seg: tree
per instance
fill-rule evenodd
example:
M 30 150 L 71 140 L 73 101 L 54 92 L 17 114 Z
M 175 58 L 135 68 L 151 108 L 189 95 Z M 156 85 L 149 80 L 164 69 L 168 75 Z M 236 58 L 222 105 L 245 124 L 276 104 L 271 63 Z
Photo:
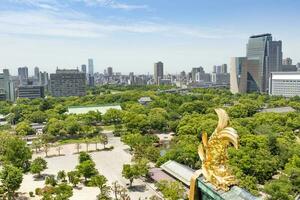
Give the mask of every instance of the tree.
M 34 130 L 27 121 L 22 121 L 24 122 L 21 122 L 16 125 L 16 129 L 15 129 L 17 134 L 22 136 L 31 135 L 35 134 L 35 131 Z
M 105 149 L 105 147 L 108 143 L 108 138 L 106 134 L 101 134 L 100 139 L 100 143 L 103 144 L 103 148 Z
M 81 146 L 80 142 L 76 142 L 78 143 L 75 143 L 75 148 L 77 152 L 77 154 L 79 154 L 81 147 Z
M 77 171 L 71 171 L 67 173 L 68 179 L 70 184 L 71 183 L 75 188 L 77 185 L 80 181 L 80 173 Z
M 57 180 L 56 180 L 54 175 L 49 175 L 51 176 L 47 176 L 45 180 L 45 184 L 48 185 L 50 185 L 54 187 L 57 185 Z
M 108 109 L 104 115 L 103 114 L 103 119 L 104 123 L 109 124 L 117 124 L 121 122 L 122 116 L 122 112 L 121 110 L 113 109 L 109 109 L 109 111 Z
M 81 163 L 76 167 L 78 171 L 85 179 L 85 181 L 98 173 L 98 172 L 95 167 L 95 163 L 94 162 L 90 160 L 87 160 Z
M 128 194 L 127 193 L 127 189 L 125 188 L 116 181 L 112 183 L 112 185 L 111 189 L 113 193 L 114 197 L 115 200 L 130 200 L 130 198 Z
M 34 123 L 42 123 L 46 121 L 47 120 L 47 116 L 44 112 L 40 111 L 36 111 L 30 114 L 32 115 L 29 116 L 29 120 Z
M 62 183 L 58 185 L 55 188 L 55 200 L 67 200 L 71 197 L 73 196 L 73 188 L 65 183 Z
M 65 171 L 63 170 L 62 170 L 58 172 L 57 175 L 57 180 L 64 182 L 66 181 L 66 176 L 67 176 Z
M 293 194 L 292 190 L 292 186 L 290 182 L 289 182 L 287 178 L 281 178 L 278 180 L 274 180 L 266 184 L 264 189 L 266 193 L 270 195 L 268 198 L 270 200 L 291 200 L 296 199 L 290 194 Z
M 40 139 L 34 139 L 32 143 L 32 147 L 34 148 L 36 153 L 38 153 L 42 147 L 42 143 Z
M 142 135 L 139 133 L 129 133 L 131 134 L 126 134 L 122 135 L 121 140 L 123 142 L 129 146 L 131 150 L 132 151 L 139 143 L 142 139 Z
M 79 159 L 79 163 L 81 163 L 85 161 L 89 161 L 87 160 L 92 161 L 92 159 L 90 155 L 88 153 L 84 152 L 80 152 L 78 159 Z
M 0 133 L 0 142 L 1 140 L 0 147 L 0 159 L 4 162 L 9 163 L 16 167 L 21 168 L 26 171 L 27 169 L 28 171 L 29 163 L 29 159 L 31 159 L 32 155 L 32 153 L 30 149 L 27 145 L 25 141 L 18 137 L 7 133 Z
M 40 176 L 41 178 L 41 172 L 45 170 L 46 168 L 47 170 L 47 163 L 43 158 L 39 157 L 38 157 L 32 161 L 30 168 L 30 172 L 34 174 L 37 174 L 39 178 Z
M 109 199 L 110 187 L 106 185 L 107 181 L 107 179 L 102 175 L 97 175 L 92 177 L 90 182 L 91 186 L 94 186 L 99 188 L 100 192 L 99 196 L 98 194 L 98 199 L 104 200 L 105 199 Z
M 134 180 L 134 179 L 138 178 L 140 174 L 139 171 L 139 170 L 136 165 L 125 164 L 123 165 L 122 176 L 130 181 L 130 186 L 131 188 Z
M 185 199 L 186 197 L 186 192 L 184 187 L 181 183 L 176 181 L 172 181 L 162 180 L 156 184 L 157 188 L 161 191 L 164 196 L 165 199 L 168 200 L 172 200 Z
M 43 143 L 43 149 L 45 153 L 45 157 L 48 157 L 48 152 L 50 151 L 51 145 L 52 144 L 47 143 Z
M 57 153 L 58 151 L 58 156 L 61 156 L 61 150 L 64 148 L 59 144 L 57 144 L 56 147 Z
M 2 186 L 7 193 L 8 199 L 14 199 L 15 193 L 15 191 L 19 189 L 21 185 L 23 178 L 22 170 L 12 165 L 5 165 L 0 173 L 0 177 L 2 185 Z
M 89 152 L 89 146 L 91 142 L 92 141 L 88 138 L 86 138 L 85 137 L 84 142 L 86 146 L 86 152 Z

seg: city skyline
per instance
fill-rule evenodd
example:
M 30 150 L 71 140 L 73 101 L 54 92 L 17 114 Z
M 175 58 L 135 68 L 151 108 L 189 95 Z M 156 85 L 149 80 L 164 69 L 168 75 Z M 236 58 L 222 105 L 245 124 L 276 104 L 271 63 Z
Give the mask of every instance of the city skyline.
M 244 1 L 230 0 L 225 3 L 221 1 L 199 1 L 181 2 L 177 0 L 173 3 L 152 1 L 72 0 L 62 2 L 55 0 L 4 0 L 0 5 L 0 20 L 2 24 L 0 28 L 1 55 L 0 68 L 9 68 L 12 74 L 16 74 L 16 67 L 28 66 L 30 75 L 35 66 L 39 67 L 41 71 L 55 72 L 57 66 L 61 68 L 75 68 L 87 63 L 88 58 L 94 58 L 94 72 L 101 72 L 111 65 L 114 70 L 126 74 L 133 71 L 139 74 L 152 73 L 153 62 L 164 61 L 166 73 L 179 73 L 183 70 L 188 71 L 192 68 L 202 66 L 206 71 L 211 72 L 213 65 L 225 63 L 229 64 L 231 57 L 245 55 L 246 49 L 244 45 L 250 35 L 265 33 L 272 33 L 275 39 L 283 40 L 283 58 L 291 57 L 295 63 L 300 62 L 300 55 L 296 53 L 300 46 L 300 31 L 297 27 L 297 9 L 300 3 L 292 0 L 276 2 L 275 6 L 270 0 L 258 1 Z M 247 14 L 255 11 L 255 17 Z

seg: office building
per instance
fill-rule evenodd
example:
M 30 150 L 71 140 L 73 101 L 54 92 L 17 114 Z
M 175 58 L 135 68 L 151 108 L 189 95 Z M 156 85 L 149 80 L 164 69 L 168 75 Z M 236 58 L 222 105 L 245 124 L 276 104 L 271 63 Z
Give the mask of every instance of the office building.
M 8 69 L 3 69 L 3 71 L 4 72 L 0 73 L 0 100 L 13 101 L 11 102 L 15 101 L 15 88 L 14 83 L 11 79 Z
M 268 91 L 269 77 L 271 72 L 275 72 L 280 71 L 282 63 L 282 41 L 273 41 L 271 34 L 262 34 L 260 35 L 255 35 L 250 37 L 247 46 L 247 92 L 264 92 Z
M 19 68 L 18 69 L 18 75 L 20 83 L 21 84 L 26 83 L 28 79 L 28 68 L 26 67 L 21 67 Z
M 213 84 L 217 84 L 228 85 L 230 84 L 230 75 L 231 74 L 227 73 L 227 64 L 223 64 L 221 65 L 220 65 L 216 66 L 218 65 L 213 66 L 213 73 L 211 75 L 211 81 Z
M 217 73 L 218 74 L 223 73 L 227 73 L 227 64 L 223 64 L 221 65 L 217 65 L 213 66 L 213 73 Z
M 163 79 L 164 77 L 164 64 L 162 62 L 158 62 L 154 64 L 154 83 L 158 85 L 159 85 L 160 81 L 160 79 Z
M 287 72 L 299 71 L 298 70 L 298 69 L 296 65 L 282 65 L 282 67 L 280 71 Z
M 246 62 L 247 58 L 245 57 L 233 57 L 232 59 L 231 57 L 230 68 L 230 89 L 232 93 L 242 93 L 246 92 L 246 83 L 247 81 L 245 77 L 246 76 L 241 73 L 245 72 Z
M 20 85 L 17 90 L 17 94 L 18 98 L 25 98 L 32 99 L 39 98 L 43 98 L 45 97 L 45 93 L 44 90 L 45 90 L 44 86 L 40 85 Z
M 34 70 L 34 77 L 38 82 L 40 79 L 40 73 L 38 72 L 40 72 L 38 67 L 35 67 Z
M 205 73 L 198 72 L 197 74 L 196 72 L 196 78 L 195 82 L 198 83 L 202 83 L 200 82 L 206 83 L 211 82 L 211 74 L 207 73 L 203 72 Z
M 205 73 L 203 67 L 200 67 L 196 68 L 192 68 L 192 73 L 191 71 L 192 75 L 192 82 L 196 82 L 196 79 L 197 73 L 204 74 Z
M 296 68 L 297 66 L 297 71 L 300 71 L 300 63 L 297 63 Z
M 86 75 L 78 70 L 79 69 L 73 69 L 65 70 L 67 69 L 61 70 L 57 69 L 55 74 L 50 74 L 50 76 L 51 94 L 56 97 L 73 96 L 82 96 L 86 95 Z
M 228 85 L 230 84 L 230 74 L 228 73 L 212 73 L 211 76 L 211 81 L 213 84 L 217 84 Z
M 107 70 L 107 75 L 110 77 L 114 76 L 113 75 L 113 68 L 112 67 L 108 67 Z
M 87 74 L 87 67 L 84 63 L 82 66 L 81 64 L 81 72 Z
M 93 59 L 88 59 L 88 74 L 93 76 L 94 74 L 94 66 Z
M 300 72 L 272 72 L 270 78 L 270 88 L 269 93 L 270 95 L 283 96 L 287 97 L 300 96 Z

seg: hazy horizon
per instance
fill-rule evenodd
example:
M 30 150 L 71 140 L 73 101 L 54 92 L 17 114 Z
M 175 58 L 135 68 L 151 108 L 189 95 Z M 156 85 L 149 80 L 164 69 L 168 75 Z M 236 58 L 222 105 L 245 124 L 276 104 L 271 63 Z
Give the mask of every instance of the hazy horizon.
M 274 40 L 283 40 L 283 58 L 291 57 L 294 63 L 300 62 L 300 40 L 299 17 L 298 10 L 300 2 L 293 0 L 279 0 L 275 2 L 270 0 L 227 0 L 225 4 L 224 0 L 195 0 L 185 1 L 175 0 L 171 1 L 145 0 L 67 0 L 63 1 L 53 0 L 3 0 L 0 4 L 0 69 L 8 68 L 13 75 L 17 74 L 17 67 L 28 66 L 30 74 L 33 74 L 33 67 L 38 66 L 43 71 L 54 72 L 57 66 L 61 68 L 75 68 L 87 63 L 88 58 L 94 58 L 95 72 L 101 72 L 109 66 L 113 66 L 114 72 L 144 74 L 153 73 L 153 63 L 161 60 L 165 66 L 165 73 L 179 73 L 184 70 L 188 72 L 194 67 L 203 66 L 207 72 L 211 72 L 213 65 L 229 64 L 230 57 L 245 56 L 247 41 L 250 35 L 265 33 L 272 33 Z

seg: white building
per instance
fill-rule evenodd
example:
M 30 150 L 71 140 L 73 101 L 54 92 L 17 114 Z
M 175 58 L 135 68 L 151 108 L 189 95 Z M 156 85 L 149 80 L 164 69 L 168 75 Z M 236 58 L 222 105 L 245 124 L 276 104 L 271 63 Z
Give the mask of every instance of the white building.
M 296 95 L 300 96 L 300 72 L 272 72 L 270 78 L 270 85 L 269 94 L 272 95 L 289 97 L 298 96 Z

